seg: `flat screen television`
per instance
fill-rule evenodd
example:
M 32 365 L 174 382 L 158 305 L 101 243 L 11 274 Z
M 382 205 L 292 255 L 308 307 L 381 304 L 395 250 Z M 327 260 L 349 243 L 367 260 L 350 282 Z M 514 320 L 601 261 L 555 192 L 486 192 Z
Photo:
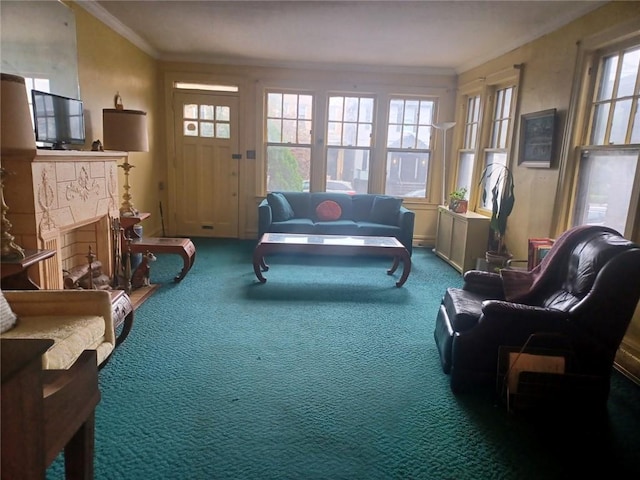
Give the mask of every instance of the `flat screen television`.
M 37 145 L 44 148 L 65 149 L 70 145 L 81 145 L 85 143 L 85 131 L 83 109 L 83 102 L 79 100 L 41 91 L 32 90 L 32 99 L 35 133 Z

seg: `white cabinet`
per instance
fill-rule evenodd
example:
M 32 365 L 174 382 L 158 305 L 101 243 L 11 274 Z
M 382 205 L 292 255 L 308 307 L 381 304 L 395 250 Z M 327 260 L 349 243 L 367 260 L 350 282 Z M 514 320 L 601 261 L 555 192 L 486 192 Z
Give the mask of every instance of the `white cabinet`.
M 463 213 L 455 213 L 443 206 L 439 206 L 435 253 L 462 273 L 475 268 L 477 258 L 484 258 L 489 234 L 489 218 L 485 216 L 471 212 Z

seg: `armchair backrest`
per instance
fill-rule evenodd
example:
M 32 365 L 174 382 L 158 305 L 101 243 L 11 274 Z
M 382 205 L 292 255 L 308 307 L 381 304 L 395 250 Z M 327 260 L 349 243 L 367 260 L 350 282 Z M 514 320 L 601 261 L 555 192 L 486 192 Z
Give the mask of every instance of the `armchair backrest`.
M 558 258 L 559 265 L 554 279 L 541 291 L 540 306 L 566 311 L 571 322 L 590 336 L 598 339 L 604 348 L 614 354 L 626 331 L 640 297 L 640 246 L 628 240 L 611 230 L 596 230 L 588 232 L 577 242 L 564 258 Z

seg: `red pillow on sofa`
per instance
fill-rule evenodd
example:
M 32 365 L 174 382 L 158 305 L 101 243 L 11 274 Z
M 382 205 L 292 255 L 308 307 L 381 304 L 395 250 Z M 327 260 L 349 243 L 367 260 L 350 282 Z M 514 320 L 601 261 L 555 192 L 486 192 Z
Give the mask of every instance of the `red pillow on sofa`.
M 323 221 L 327 221 L 338 220 L 342 214 L 342 210 L 340 206 L 337 202 L 330 200 L 325 200 L 319 204 L 316 208 L 316 214 L 319 220 Z

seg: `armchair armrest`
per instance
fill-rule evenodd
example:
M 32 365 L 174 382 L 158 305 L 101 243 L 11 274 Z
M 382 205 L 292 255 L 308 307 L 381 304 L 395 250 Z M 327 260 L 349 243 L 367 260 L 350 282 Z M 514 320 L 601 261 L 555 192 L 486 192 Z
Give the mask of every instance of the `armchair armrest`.
M 115 345 L 115 336 L 110 292 L 103 290 L 5 290 L 4 295 L 14 312 L 18 316 L 47 316 L 55 319 L 55 315 L 94 315 L 102 317 L 105 322 L 105 339 Z
M 487 272 L 479 270 L 469 270 L 463 274 L 464 283 L 462 288 L 465 290 L 476 293 L 483 294 L 490 298 L 499 299 L 504 299 L 504 296 L 502 280 L 499 274 L 491 272 Z
M 520 323 L 528 328 L 533 326 L 537 329 L 548 329 L 552 331 L 565 331 L 568 317 L 566 312 L 559 310 L 541 307 L 515 303 L 499 300 L 485 300 L 482 305 L 482 314 L 481 321 L 500 322 L 514 326 L 514 322 Z

